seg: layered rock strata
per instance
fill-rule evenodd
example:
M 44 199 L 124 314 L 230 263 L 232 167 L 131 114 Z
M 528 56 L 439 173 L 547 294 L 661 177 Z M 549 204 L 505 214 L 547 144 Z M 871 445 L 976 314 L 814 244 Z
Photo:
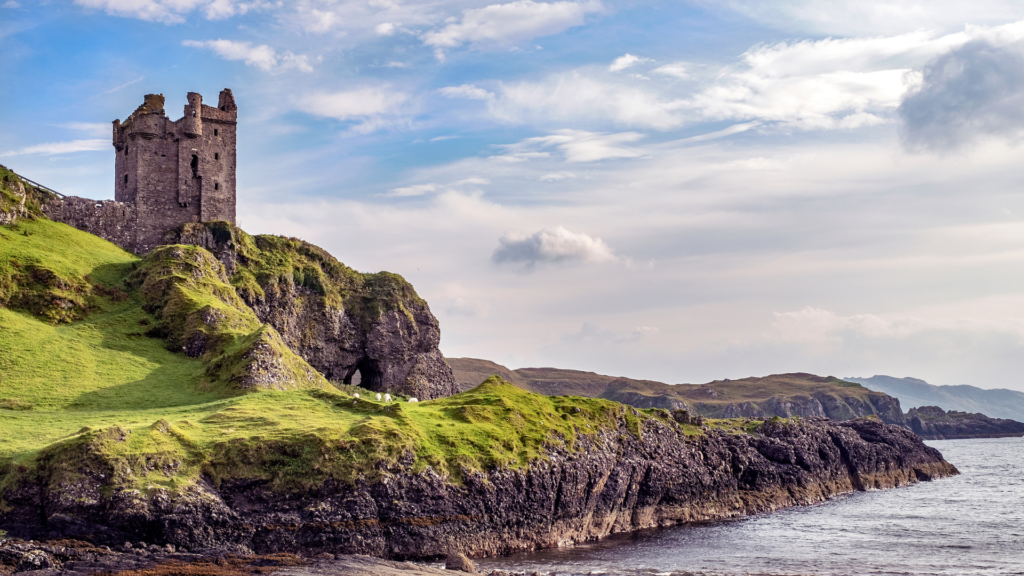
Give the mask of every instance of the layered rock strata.
M 429 470 L 413 473 L 414 454 L 382 468 L 378 477 L 343 486 L 332 481 L 296 491 L 278 490 L 261 481 L 201 482 L 174 493 L 160 489 L 146 495 L 133 490 L 109 493 L 102 489 L 111 473 L 100 461 L 84 465 L 77 476 L 49 476 L 45 464 L 36 474 L 7 492 L 3 526 L 16 535 L 87 536 L 99 544 L 139 540 L 194 550 L 220 546 L 243 552 L 355 553 L 391 558 L 439 558 L 456 551 L 475 557 L 566 545 L 639 529 L 724 518 L 816 503 L 850 491 L 897 487 L 957 474 L 957 469 L 910 431 L 869 419 L 837 423 L 824 419 L 767 422 L 754 434 L 731 434 L 711 429 L 692 437 L 693 430 L 668 418 L 643 419 L 639 430 L 631 430 L 625 421 L 594 436 L 581 435 L 571 452 L 553 438 L 547 456 L 521 468 L 484 471 L 463 470 L 460 483 Z

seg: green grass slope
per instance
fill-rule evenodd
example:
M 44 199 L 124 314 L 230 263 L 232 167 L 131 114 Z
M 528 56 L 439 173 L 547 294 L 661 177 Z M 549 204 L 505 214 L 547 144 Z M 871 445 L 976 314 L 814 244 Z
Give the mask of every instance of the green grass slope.
M 140 259 L 90 234 L 38 218 L 0 227 L 0 267 L 4 289 L 0 298 L 0 514 L 5 489 L 38 481 L 73 482 L 88 470 L 104 470 L 104 491 L 176 489 L 193 484 L 204 474 L 216 482 L 234 479 L 263 479 L 283 489 L 313 485 L 329 478 L 344 482 L 373 477 L 399 462 L 419 470 L 430 468 L 458 483 L 464 471 L 526 466 L 553 446 L 574 449 L 577 438 L 622 425 L 639 435 L 643 418 L 671 419 L 663 410 L 640 411 L 603 399 L 541 396 L 494 377 L 462 394 L 428 402 L 375 402 L 364 389 L 361 400 L 353 397 L 358 387 L 328 384 L 245 307 L 216 257 L 198 246 L 165 246 Z

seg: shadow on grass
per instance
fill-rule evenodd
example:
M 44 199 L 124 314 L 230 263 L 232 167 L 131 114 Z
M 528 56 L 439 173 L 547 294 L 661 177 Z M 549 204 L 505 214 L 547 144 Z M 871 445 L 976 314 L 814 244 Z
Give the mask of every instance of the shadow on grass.
M 205 373 L 205 364 L 180 352 L 168 350 L 166 340 L 144 335 L 157 321 L 154 317 L 143 310 L 140 296 L 122 283 L 135 266 L 131 263 L 102 265 L 90 272 L 90 278 L 105 285 L 125 289 L 130 297 L 124 302 L 115 302 L 106 297 L 97 297 L 98 311 L 78 324 L 89 325 L 102 335 L 98 345 L 135 365 L 135 369 L 124 369 L 125 377 L 137 376 L 139 371 L 147 371 L 144 377 L 84 392 L 76 396 L 68 408 L 72 410 L 123 410 L 177 407 L 204 403 L 231 396 L 218 391 L 201 391 Z M 117 374 L 120 366 L 106 366 L 109 372 Z M 117 358 L 107 358 L 108 362 L 118 362 Z

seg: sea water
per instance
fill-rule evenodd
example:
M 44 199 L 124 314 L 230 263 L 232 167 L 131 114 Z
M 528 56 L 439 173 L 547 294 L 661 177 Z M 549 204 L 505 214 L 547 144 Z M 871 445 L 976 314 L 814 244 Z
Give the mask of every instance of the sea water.
M 1024 438 L 928 441 L 959 469 L 962 475 L 891 490 L 853 493 L 815 506 L 794 508 L 738 520 L 643 531 L 628 535 L 613 536 L 596 543 L 476 561 L 478 570 L 537 571 L 562 575 L 599 574 L 620 575 L 762 575 L 931 575 L 1024 574 Z

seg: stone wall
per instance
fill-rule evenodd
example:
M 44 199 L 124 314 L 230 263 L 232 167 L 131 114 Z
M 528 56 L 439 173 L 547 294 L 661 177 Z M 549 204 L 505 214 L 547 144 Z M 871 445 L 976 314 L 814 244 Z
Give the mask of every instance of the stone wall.
M 52 220 L 66 224 L 101 237 L 127 250 L 136 252 L 138 247 L 136 232 L 137 213 L 134 205 L 115 201 L 99 201 L 76 197 L 55 198 L 42 206 L 43 212 Z

